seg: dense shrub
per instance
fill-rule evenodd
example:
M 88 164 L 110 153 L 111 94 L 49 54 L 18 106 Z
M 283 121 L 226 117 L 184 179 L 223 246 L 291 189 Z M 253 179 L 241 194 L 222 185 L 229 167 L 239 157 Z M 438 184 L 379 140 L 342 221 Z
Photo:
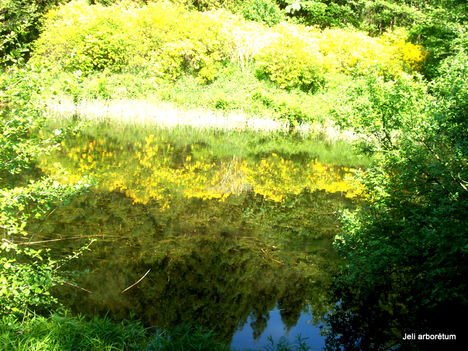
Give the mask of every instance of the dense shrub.
M 367 199 L 356 212 L 345 212 L 343 219 L 344 225 L 342 234 L 336 237 L 335 244 L 344 261 L 340 275 L 336 282 L 338 302 L 334 310 L 327 318 L 332 328 L 328 337 L 328 350 L 342 348 L 352 350 L 388 350 L 396 345 L 403 350 L 428 350 L 428 344 L 401 343 L 403 334 L 407 329 L 430 334 L 445 330 L 457 335 L 457 341 L 450 344 L 451 349 L 463 349 L 463 328 L 457 321 L 465 316 L 468 307 L 466 275 L 468 271 L 467 226 L 468 193 L 466 183 L 468 176 L 468 138 L 467 133 L 468 63 L 466 54 L 462 51 L 445 60 L 438 71 L 439 77 L 427 87 L 422 79 L 401 76 L 396 79 L 370 78 L 360 90 L 351 90 L 344 109 L 340 109 L 341 123 L 368 136 L 363 142 L 373 152 L 376 162 L 363 176 L 367 191 Z M 430 344 L 429 349 L 436 349 L 441 344 Z
M 323 80 L 322 72 L 324 67 L 323 62 L 323 55 L 321 55 L 315 42 L 308 39 L 307 35 L 300 35 L 292 30 L 289 26 L 277 27 L 278 35 L 271 43 L 262 49 L 256 57 L 256 73 L 258 77 L 267 78 L 279 85 L 282 88 L 288 89 L 297 88 L 306 91 L 315 91 L 322 84 Z
M 51 296 L 50 289 L 62 282 L 64 274 L 59 268 L 62 264 L 52 260 L 39 250 L 20 247 L 11 242 L 22 235 L 28 235 L 26 225 L 29 219 L 38 218 L 47 213 L 55 206 L 72 197 L 86 187 L 67 185 L 62 186 L 50 179 L 45 178 L 37 181 L 28 181 L 27 172 L 32 168 L 38 155 L 46 153 L 57 145 L 64 130 L 60 129 L 51 138 L 47 138 L 39 132 L 44 127 L 45 119 L 40 106 L 34 103 L 34 98 L 41 89 L 38 78 L 32 72 L 25 69 L 12 69 L 0 82 L 0 98 L 8 104 L 8 109 L 0 109 L 0 232 L 2 239 L 0 246 L 0 317 L 7 315 L 25 318 L 32 312 L 43 312 L 55 306 L 58 300 Z M 17 181 L 22 186 L 16 186 Z
M 37 38 L 39 31 L 39 26 L 40 18 L 44 11 L 61 2 L 61 0 L 38 0 L 34 1 L 22 0 L 0 0 L 0 65 L 16 63 L 28 58 L 30 50 L 30 43 Z
M 320 62 L 319 60 L 315 60 L 305 48 L 284 41 L 281 45 L 272 45 L 264 49 L 257 57 L 257 62 L 256 75 L 260 78 L 268 78 L 282 88 L 288 89 L 297 88 L 304 91 L 314 91 L 318 89 L 323 81 Z
M 284 15 L 274 0 L 247 0 L 241 9 L 241 12 L 244 17 L 249 20 L 260 22 L 262 22 L 268 25 L 274 25 L 278 23 L 284 19 Z
M 99 5 L 90 6 L 84 1 L 74 1 L 48 14 L 44 32 L 36 44 L 35 62 L 48 61 L 56 62 L 66 71 L 80 70 L 85 73 L 106 68 L 112 71 L 132 71 L 148 69 L 158 77 L 166 79 L 175 79 L 184 72 L 200 73 L 203 78 L 212 79 L 214 74 L 210 71 L 227 58 L 225 43 L 220 29 L 222 23 L 214 18 L 198 12 L 188 12 L 182 7 L 160 2 L 149 4 L 145 7 L 137 7 L 131 4 L 119 4 L 106 7 Z
M 322 31 L 309 27 L 282 23 L 271 28 L 259 23 L 243 21 L 240 17 L 221 10 L 204 12 L 190 11 L 182 6 L 164 2 L 152 2 L 142 7 L 136 6 L 134 2 L 124 2 L 104 7 L 100 5 L 89 5 L 84 0 L 72 2 L 48 13 L 43 33 L 35 44 L 34 63 L 48 62 L 62 70 L 87 74 L 94 71 L 131 72 L 149 72 L 157 82 L 176 79 L 186 73 L 196 75 L 203 83 L 212 82 L 218 75 L 219 70 L 227 61 L 237 61 L 243 71 L 251 66 L 255 60 L 257 76 L 266 78 L 286 89 L 300 89 L 304 91 L 314 91 L 324 83 L 323 74 L 328 71 L 342 71 L 365 75 L 377 67 L 380 73 L 397 74 L 402 71 L 417 69 L 424 56 L 420 47 L 405 41 L 406 33 L 402 31 L 389 32 L 379 38 L 372 38 L 360 32 L 332 29 Z
M 421 47 L 405 41 L 406 31 L 400 30 L 386 33 L 378 38 L 372 38 L 362 32 L 340 29 L 317 30 L 313 28 L 294 25 L 281 24 L 275 27 L 268 44 L 260 50 L 256 56 L 258 76 L 267 77 L 284 89 L 298 88 L 305 91 L 313 91 L 322 85 L 324 81 L 323 74 L 328 71 L 342 71 L 349 73 L 361 75 L 371 73 L 395 75 L 405 71 L 411 72 L 418 69 L 425 56 Z
M 425 54 L 421 46 L 410 43 L 405 40 L 407 36 L 406 31 L 402 30 L 398 30 L 391 32 L 387 32 L 383 35 L 377 38 L 370 37 L 364 33 L 342 29 L 328 29 L 321 32 L 313 32 L 311 35 L 316 38 L 321 53 L 326 56 L 326 61 L 329 66 L 335 69 L 358 74 L 366 74 L 378 67 L 381 73 L 386 72 L 394 74 L 404 71 L 418 70 L 425 57 Z

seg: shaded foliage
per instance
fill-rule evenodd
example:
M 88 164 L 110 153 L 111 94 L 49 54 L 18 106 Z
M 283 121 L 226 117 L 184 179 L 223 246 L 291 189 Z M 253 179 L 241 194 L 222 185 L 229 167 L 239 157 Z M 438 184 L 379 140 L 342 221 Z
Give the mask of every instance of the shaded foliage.
M 379 158 L 379 163 L 369 170 L 364 177 L 369 193 L 366 203 L 356 213 L 344 213 L 344 233 L 336 238 L 336 247 L 345 260 L 341 275 L 336 282 L 340 302 L 328 319 L 331 329 L 327 340 L 329 349 L 336 349 L 341 346 L 351 350 L 382 350 L 394 347 L 403 349 L 428 348 L 429 344 L 407 344 L 402 341 L 403 334 L 412 332 L 457 334 L 458 343 L 463 336 L 461 327 L 456 321 L 464 316 L 468 308 L 466 276 L 468 272 L 467 212 L 468 208 L 468 143 L 467 74 L 468 59 L 462 49 L 458 54 L 445 59 L 438 72 L 439 76 L 429 85 L 430 95 L 424 89 L 421 82 L 415 82 L 408 78 L 386 81 L 369 80 L 364 95 L 350 111 L 352 115 L 344 124 L 357 127 L 371 137 L 364 142 Z

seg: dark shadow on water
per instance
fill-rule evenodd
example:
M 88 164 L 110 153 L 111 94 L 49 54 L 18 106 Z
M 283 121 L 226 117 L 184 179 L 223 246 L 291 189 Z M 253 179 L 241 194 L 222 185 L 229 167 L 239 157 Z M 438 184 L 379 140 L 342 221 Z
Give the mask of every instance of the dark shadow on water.
M 162 212 L 157 203 L 135 204 L 122 193 L 92 191 L 53 211 L 45 222 L 31 223 L 29 229 L 45 238 L 61 237 L 65 239 L 48 245 L 58 257 L 71 252 L 84 244 L 89 236 L 97 240 L 83 255 L 66 268 L 82 274 L 75 275 L 76 284 L 92 293 L 64 285 L 57 289 L 57 296 L 75 311 L 90 315 L 107 313 L 114 319 L 128 318 L 132 313 L 147 325 L 170 329 L 186 323 L 214 330 L 219 339 L 229 343 L 236 332 L 248 319 L 253 340 L 265 334 L 271 311 L 278 307 L 281 311 L 281 319 L 286 328 L 293 330 L 302 317 L 300 313 L 310 306 L 317 316 L 327 310 L 327 293 L 333 267 L 333 252 L 319 240 L 313 239 L 305 246 L 311 253 L 288 249 L 288 244 L 279 242 L 271 226 L 259 222 L 255 214 L 262 216 L 266 206 L 263 199 L 252 194 L 245 194 L 221 203 L 217 201 L 184 200 Z M 241 216 L 248 207 L 251 219 Z M 145 276 L 139 283 L 122 293 L 121 292 Z M 81 236 L 83 240 L 67 239 Z M 312 195 L 317 199 L 325 194 Z M 319 245 L 313 251 L 314 241 Z

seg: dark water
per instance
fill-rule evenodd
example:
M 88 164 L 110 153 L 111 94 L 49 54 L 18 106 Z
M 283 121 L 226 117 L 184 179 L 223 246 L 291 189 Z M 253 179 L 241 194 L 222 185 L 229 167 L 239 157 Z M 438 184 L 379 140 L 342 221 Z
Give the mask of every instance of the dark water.
M 111 138 L 82 135 L 64 142 L 61 149 L 41 160 L 40 169 L 62 182 L 91 181 L 96 184 L 86 193 L 57 208 L 44 219 L 29 224 L 29 230 L 36 234 L 32 241 L 60 239 L 46 244 L 57 256 L 69 254 L 94 240 L 83 254 L 69 263 L 67 268 L 75 272 L 74 280 L 80 288 L 63 285 L 56 292 L 62 301 L 76 311 L 85 314 L 108 314 L 115 319 L 129 318 L 132 314 L 149 326 L 169 328 L 188 323 L 214 330 L 219 338 L 237 348 L 261 348 L 267 344 L 269 335 L 277 341 L 282 335 L 294 342 L 298 334 L 308 339 L 307 343 L 316 349 L 324 345 L 315 321 L 330 308 L 330 286 L 336 258 L 330 242 L 338 229 L 337 211 L 352 206 L 352 198 L 360 189 L 351 179 L 352 170 L 322 164 L 306 155 L 300 160 L 291 160 L 275 153 L 259 156 L 222 155 L 202 144 L 179 147 L 176 142 L 165 136 L 150 136 L 143 140 L 117 141 Z

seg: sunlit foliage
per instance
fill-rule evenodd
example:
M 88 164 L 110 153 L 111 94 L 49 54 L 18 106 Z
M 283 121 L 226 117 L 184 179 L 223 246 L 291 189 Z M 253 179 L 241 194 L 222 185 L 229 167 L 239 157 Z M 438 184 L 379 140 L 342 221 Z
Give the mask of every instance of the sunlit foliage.
M 37 44 L 33 62 L 50 62 L 54 67 L 70 71 L 79 71 L 87 73 L 97 70 L 125 71 L 130 72 L 148 70 L 158 79 L 176 79 L 185 72 L 194 74 L 205 82 L 211 82 L 222 65 L 229 61 L 237 61 L 243 69 L 254 60 L 258 61 L 259 71 L 283 88 L 298 87 L 308 91 L 320 85 L 321 72 L 332 70 L 350 71 L 360 74 L 367 73 L 369 69 L 378 66 L 380 70 L 396 74 L 404 70 L 413 70 L 425 57 L 420 47 L 406 42 L 404 31 L 390 32 L 380 38 L 372 38 L 363 33 L 343 30 L 329 30 L 323 31 L 298 25 L 280 24 L 271 29 L 258 23 L 249 23 L 225 11 L 193 12 L 169 3 L 153 2 L 144 7 L 137 7 L 130 4 L 105 7 L 98 5 L 89 6 L 85 1 L 75 1 L 48 13 L 44 31 Z

